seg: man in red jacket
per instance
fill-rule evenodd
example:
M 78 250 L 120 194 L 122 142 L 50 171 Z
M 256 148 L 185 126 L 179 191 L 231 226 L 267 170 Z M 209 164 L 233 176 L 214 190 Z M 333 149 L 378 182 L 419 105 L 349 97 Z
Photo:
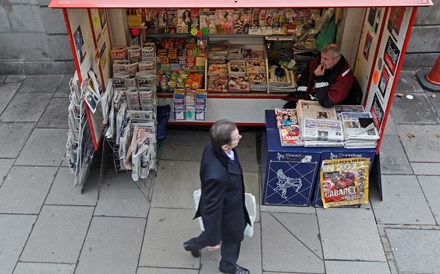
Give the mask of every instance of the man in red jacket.
M 312 60 L 302 73 L 298 82 L 297 91 L 290 94 L 283 99 L 289 102 L 283 107 L 288 108 L 294 108 L 298 99 L 314 100 L 318 100 L 321 105 L 325 107 L 331 107 L 335 105 L 340 104 L 346 99 L 352 90 L 354 78 L 353 73 L 350 69 L 349 65 L 345 58 L 341 55 L 340 48 L 335 44 L 327 44 L 322 50 L 320 56 Z

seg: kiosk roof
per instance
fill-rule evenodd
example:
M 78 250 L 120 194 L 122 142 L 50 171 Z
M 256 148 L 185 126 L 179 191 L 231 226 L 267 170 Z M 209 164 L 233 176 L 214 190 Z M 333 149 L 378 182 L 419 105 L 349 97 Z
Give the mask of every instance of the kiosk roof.
M 359 0 L 314 0 L 310 1 L 298 0 L 279 0 L 275 1 L 259 0 L 194 0 L 190 1 L 174 0 L 161 1 L 147 0 L 59 0 L 51 0 L 49 7 L 52 8 L 310 8 L 333 7 L 381 7 L 404 6 L 410 7 L 417 6 L 429 6 L 433 5 L 432 0 L 377 0 L 373 1 Z

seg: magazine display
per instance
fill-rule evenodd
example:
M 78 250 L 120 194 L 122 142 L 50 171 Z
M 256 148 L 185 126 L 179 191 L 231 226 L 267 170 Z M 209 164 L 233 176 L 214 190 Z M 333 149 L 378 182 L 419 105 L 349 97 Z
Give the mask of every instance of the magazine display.
M 276 123 L 278 128 L 288 126 L 294 125 L 298 125 L 298 123 L 295 109 L 286 109 L 276 108 L 274 109 L 275 113 Z
M 300 134 L 300 127 L 297 125 L 290 125 L 292 126 L 287 126 L 279 128 L 281 146 L 304 146 L 304 142 L 301 137 Z
M 339 120 L 323 119 L 319 119 L 303 118 L 301 123 L 301 134 L 302 138 L 306 141 L 321 141 L 324 147 L 326 142 L 343 142 L 344 140 L 342 125 Z
M 326 108 L 320 105 L 318 101 L 303 100 L 299 100 L 297 103 L 297 108 L 296 106 L 298 120 L 300 121 L 304 118 L 321 119 L 330 119 L 337 120 L 337 116 L 336 111 L 334 107 L 330 108 Z
M 362 204 L 368 204 L 368 193 L 369 181 L 368 174 L 370 162 L 370 158 L 340 158 L 342 159 L 323 160 L 320 172 L 320 179 L 321 195 L 324 208 Z

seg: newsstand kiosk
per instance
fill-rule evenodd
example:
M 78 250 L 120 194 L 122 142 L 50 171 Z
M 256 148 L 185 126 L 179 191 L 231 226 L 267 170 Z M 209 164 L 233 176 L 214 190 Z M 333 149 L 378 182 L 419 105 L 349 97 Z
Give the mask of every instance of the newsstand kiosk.
M 342 52 L 348 61 L 364 93 L 363 106 L 372 114 L 376 128 L 383 135 L 389 112 L 418 7 L 434 5 L 431 0 L 399 0 L 387 1 L 343 0 L 339 1 L 319 0 L 306 1 L 286 0 L 272 1 L 254 0 L 208 1 L 204 0 L 182 1 L 151 1 L 129 0 L 125 1 L 103 0 L 51 0 L 49 7 L 62 9 L 79 82 L 88 75 L 91 69 L 96 75 L 96 80 L 105 89 L 113 75 L 112 49 L 118 46 L 130 46 L 130 38 L 134 33 L 127 22 L 131 10 L 142 9 L 141 21 L 154 9 L 157 15 L 169 15 L 172 11 L 184 17 L 184 13 L 175 10 L 189 10 L 199 17 L 198 10 L 207 9 L 215 15 L 219 14 L 226 20 L 230 14 L 248 14 L 252 20 L 246 27 L 251 28 L 259 20 L 254 20 L 253 14 L 258 11 L 260 23 L 262 10 L 266 12 L 265 20 L 266 24 L 274 19 L 266 14 L 277 15 L 280 24 L 287 21 L 281 21 L 279 15 L 283 13 L 283 18 L 301 16 L 304 10 L 311 9 L 336 8 L 339 15 L 336 43 L 340 45 Z M 228 118 L 243 126 L 266 126 L 267 116 L 264 110 L 282 107 L 284 103 L 282 99 L 286 93 L 272 92 L 268 88 L 261 92 L 251 92 L 207 93 L 207 103 L 208 107 L 201 120 L 179 120 L 174 116 L 169 122 L 178 125 L 209 125 L 220 118 Z M 295 175 L 304 178 L 302 186 L 308 188 L 298 190 L 298 200 L 290 204 L 295 205 L 312 205 L 313 187 L 321 159 L 339 154 L 343 158 L 344 153 L 333 149 L 323 150 L 305 148 L 297 155 L 278 145 L 274 145 L 281 150 L 286 150 L 284 155 L 267 156 L 263 161 L 281 161 L 283 157 L 291 157 L 300 163 L 303 155 L 309 156 L 304 170 Z M 263 32 L 238 34 L 233 31 L 228 33 L 212 34 L 199 29 L 188 30 L 187 35 L 202 35 L 214 40 L 226 39 L 263 50 L 267 50 L 264 44 L 260 44 L 260 40 L 288 40 L 297 26 L 294 21 L 282 35 L 273 35 Z M 98 114 L 94 113 L 84 103 L 87 129 L 83 141 L 89 144 L 82 149 L 88 153 L 85 157 L 91 158 L 102 142 L 104 128 Z M 157 93 L 159 104 L 172 104 L 173 94 Z M 163 37 L 183 36 L 167 29 L 167 33 L 163 33 Z M 376 149 L 372 150 L 376 157 L 369 157 L 377 162 L 381 138 Z M 295 168 L 287 160 L 282 169 Z M 273 204 L 289 204 L 281 202 L 278 196 Z M 266 78 L 270 77 L 266 61 Z M 262 194 L 270 200 L 272 193 Z M 267 136 L 271 135 L 272 128 L 268 127 Z M 152 26 L 144 26 L 144 30 Z

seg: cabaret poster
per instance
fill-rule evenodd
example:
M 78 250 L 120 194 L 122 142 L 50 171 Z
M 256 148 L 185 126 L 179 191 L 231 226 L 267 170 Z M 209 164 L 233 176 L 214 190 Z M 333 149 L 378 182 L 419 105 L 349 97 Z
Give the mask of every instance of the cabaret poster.
M 324 208 L 346 206 L 364 204 L 368 204 L 368 175 L 370 162 L 370 158 L 343 158 L 339 159 L 335 159 L 323 160 L 320 174 L 321 196 Z

